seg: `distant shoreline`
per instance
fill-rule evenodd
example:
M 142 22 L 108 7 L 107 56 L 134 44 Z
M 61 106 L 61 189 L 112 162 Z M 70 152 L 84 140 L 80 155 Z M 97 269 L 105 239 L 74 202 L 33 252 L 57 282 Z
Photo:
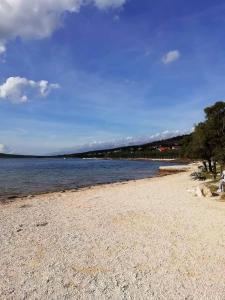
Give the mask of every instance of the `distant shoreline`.
M 148 158 L 142 157 L 138 158 L 131 158 L 116 157 L 118 158 L 110 157 L 100 157 L 102 158 L 96 157 L 70 157 L 64 156 L 66 157 L 60 156 L 61 157 L 55 156 L 25 156 L 15 155 L 10 156 L 6 155 L 7 156 L 0 156 L 0 159 L 73 159 L 92 160 L 123 160 L 142 161 L 162 161 L 166 162 L 191 163 L 192 161 L 193 160 L 189 160 L 180 158 Z
M 93 157 L 91 158 L 85 157 L 83 158 L 76 158 L 74 159 L 92 160 L 113 160 L 118 161 L 116 160 L 134 161 L 153 161 L 158 162 L 156 161 L 163 162 L 173 162 L 185 164 L 188 164 L 193 162 L 194 161 L 189 159 L 175 158 L 143 158 L 145 157 L 141 158 L 113 158 L 109 157 L 103 158 Z M 68 157 L 70 158 L 65 158 L 68 159 L 73 159 L 73 157 Z

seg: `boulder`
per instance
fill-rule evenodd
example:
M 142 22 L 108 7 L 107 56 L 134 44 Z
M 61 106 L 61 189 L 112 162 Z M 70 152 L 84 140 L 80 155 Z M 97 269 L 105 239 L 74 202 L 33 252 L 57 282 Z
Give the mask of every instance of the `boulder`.
M 204 184 L 202 188 L 202 192 L 204 196 L 205 197 L 212 197 L 213 195 L 209 187 L 205 185 Z
M 198 186 L 196 189 L 195 194 L 196 196 L 201 198 L 202 197 L 203 197 L 202 189 Z
M 196 196 L 201 197 L 211 197 L 213 196 L 211 191 L 210 188 L 205 185 L 200 185 L 202 186 L 198 186 L 196 189 L 196 193 L 195 191 Z

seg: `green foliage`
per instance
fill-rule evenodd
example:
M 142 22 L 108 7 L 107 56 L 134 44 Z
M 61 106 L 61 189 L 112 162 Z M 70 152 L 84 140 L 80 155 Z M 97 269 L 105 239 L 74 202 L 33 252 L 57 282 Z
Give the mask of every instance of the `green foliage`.
M 212 173 L 214 171 L 216 176 L 216 162 L 220 163 L 221 167 L 225 165 L 225 102 L 220 101 L 209 107 L 205 108 L 205 121 L 200 123 L 196 125 L 193 134 L 185 140 L 183 142 L 182 149 L 181 153 L 183 157 L 187 157 L 191 158 L 200 159 L 209 163 L 209 169 Z M 212 162 L 214 162 L 214 167 L 212 166 Z
M 213 155 L 214 159 L 218 161 L 222 166 L 225 164 L 225 111 L 225 102 L 218 102 L 213 105 L 213 106 L 205 108 L 207 126 L 208 134 L 210 138 L 212 146 L 213 146 Z
M 181 142 L 181 145 L 180 156 L 184 158 L 195 158 L 193 157 L 192 156 L 192 133 L 191 135 L 185 136 Z

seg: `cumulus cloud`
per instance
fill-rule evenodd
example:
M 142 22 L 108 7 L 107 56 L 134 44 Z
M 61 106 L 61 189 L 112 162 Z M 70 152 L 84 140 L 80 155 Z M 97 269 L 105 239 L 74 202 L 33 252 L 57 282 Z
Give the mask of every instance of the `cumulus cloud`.
M 0 144 L 0 153 L 6 153 L 7 152 L 7 148 L 4 144 Z
M 0 54 L 6 51 L 5 46 L 8 40 L 18 37 L 25 39 L 41 39 L 49 36 L 61 25 L 63 16 L 67 13 L 78 13 L 82 6 L 90 4 L 94 5 L 99 9 L 117 8 L 123 5 L 127 0 L 53 0 L 0 0 Z
M 163 56 L 162 61 L 164 64 L 168 64 L 173 62 L 179 59 L 181 55 L 179 51 L 180 50 L 172 50 L 174 51 L 170 51 Z
M 4 53 L 6 50 L 6 48 L 3 42 L 0 41 L 0 55 Z
M 51 84 L 47 81 L 45 80 L 37 81 L 29 80 L 25 78 L 21 77 L 10 77 L 1 85 L 0 86 L 0 99 L 2 99 L 10 101 L 16 103 L 21 103 L 26 102 L 29 100 L 29 96 L 35 97 L 36 96 L 45 97 L 49 94 L 51 90 L 58 88 L 59 88 L 59 84 Z

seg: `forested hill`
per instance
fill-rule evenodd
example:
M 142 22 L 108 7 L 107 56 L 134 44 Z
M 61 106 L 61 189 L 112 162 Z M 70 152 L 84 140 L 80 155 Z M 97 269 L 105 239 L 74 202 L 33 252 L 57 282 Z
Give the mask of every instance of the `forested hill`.
M 14 154 L 10 154 L 0 153 L 0 158 L 43 158 L 56 157 L 54 156 L 46 156 L 30 155 L 26 155 Z
M 42 158 L 45 156 L 36 156 L 26 155 L 12 154 L 8 154 L 0 153 L 0 158 Z
M 8 154 L 0 153 L 0 158 L 12 158 L 23 157 L 25 156 L 19 155 L 14 155 Z
M 0 158 L 48 158 L 50 157 L 55 158 L 59 158 L 63 157 L 72 158 L 72 157 L 77 158 L 175 158 L 179 157 L 180 148 L 183 138 L 188 135 L 179 136 L 163 140 L 151 142 L 146 144 L 131 146 L 121 147 L 110 149 L 96 151 L 92 151 L 81 153 L 69 154 L 53 156 L 31 156 L 27 155 L 7 154 L 0 153 Z
M 180 149 L 182 142 L 183 138 L 188 136 L 187 135 L 179 136 L 163 140 L 157 141 L 152 142 L 144 144 L 131 146 L 121 147 L 111 149 L 90 151 L 89 152 L 70 154 L 64 155 L 64 157 L 90 158 L 175 158 L 179 157 Z M 62 157 L 63 155 L 58 156 Z

